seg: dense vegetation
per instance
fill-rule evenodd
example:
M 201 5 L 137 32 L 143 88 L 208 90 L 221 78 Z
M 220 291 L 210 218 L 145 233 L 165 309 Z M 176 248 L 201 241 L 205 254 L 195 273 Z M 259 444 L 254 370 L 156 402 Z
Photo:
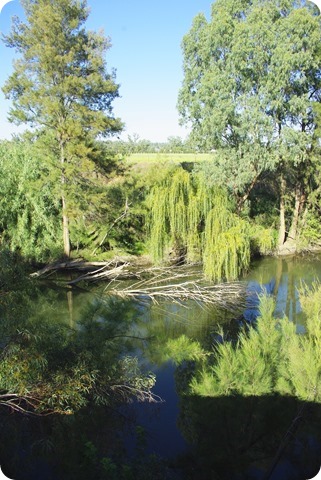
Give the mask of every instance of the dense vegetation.
M 286 450 L 285 459 L 295 458 L 295 470 L 305 470 L 301 478 L 309 478 L 305 474 L 307 454 L 313 469 L 313 446 L 307 439 L 319 440 L 320 398 L 320 285 L 315 285 L 311 291 L 301 288 L 301 302 L 304 312 L 305 335 L 296 334 L 295 324 L 287 318 L 275 318 L 273 297 L 261 296 L 260 315 L 254 324 L 243 329 L 239 336 L 231 336 L 232 322 L 225 321 L 223 330 L 221 312 L 217 312 L 221 336 L 207 329 L 209 317 L 213 328 L 213 311 L 207 311 L 199 305 L 199 311 L 173 305 L 164 313 L 164 304 L 153 306 L 155 316 L 145 318 L 147 308 L 120 301 L 107 302 L 97 296 L 91 296 L 91 303 L 79 314 L 79 305 L 83 298 L 75 290 L 68 310 L 66 298 L 71 292 L 64 288 L 48 289 L 41 293 L 41 285 L 27 280 L 21 284 L 22 259 L 6 251 L 1 257 L 1 335 L 4 347 L 0 361 L 1 411 L 7 412 L 8 407 L 27 410 L 28 415 L 1 415 L 0 423 L 6 442 L 1 442 L 0 453 L 3 470 L 10 478 L 35 478 L 35 472 L 48 468 L 48 478 L 87 478 L 116 479 L 141 478 L 188 479 L 217 478 L 230 479 L 247 470 L 252 464 L 266 472 L 275 462 L 275 453 L 282 445 Z M 149 400 L 154 379 L 145 369 L 146 362 L 152 362 L 159 372 L 169 363 L 176 362 L 175 373 L 176 388 L 179 398 L 179 428 L 190 447 L 187 455 L 168 462 L 146 454 L 143 429 L 136 429 L 131 407 L 123 404 L 138 394 Z M 133 458 L 126 457 L 122 434 L 130 429 L 134 429 L 137 442 Z M 145 410 L 151 416 L 164 407 L 147 405 Z M 59 303 L 60 308 L 48 315 L 58 297 L 66 299 Z M 144 362 L 136 362 L 135 355 L 143 351 Z M 300 270 L 301 259 L 291 265 L 296 270 Z M 50 413 L 56 414 L 36 416 L 31 413 Z
M 197 16 L 190 31 L 183 39 L 184 71 L 184 82 L 180 92 L 178 105 L 182 121 L 192 127 L 191 140 L 201 148 L 217 149 L 217 160 L 205 170 L 217 181 L 227 186 L 235 198 L 239 212 L 245 209 L 254 187 L 263 182 L 266 192 L 273 188 L 279 204 L 279 247 L 283 246 L 286 240 L 295 242 L 308 214 L 314 191 L 318 189 L 319 137 L 317 126 L 321 90 L 320 75 L 320 18 L 318 8 L 312 3 L 301 1 L 245 1 L 221 1 L 213 3 L 211 19 L 207 21 L 203 14 Z M 265 179 L 270 178 L 268 186 Z
M 113 115 L 112 103 L 119 93 L 114 73 L 108 73 L 105 61 L 110 41 L 84 28 L 89 13 L 85 0 L 23 0 L 27 23 L 14 19 L 11 33 L 3 39 L 9 47 L 15 47 L 19 57 L 2 91 L 13 101 L 9 120 L 32 127 L 24 134 L 0 143 L 0 404 L 2 411 L 24 413 L 23 426 L 18 415 L 2 416 L 0 424 L 9 440 L 0 449 L 14 475 L 25 468 L 23 454 L 11 462 L 15 444 L 24 445 L 26 454 L 54 465 L 56 478 L 174 478 L 158 459 L 142 456 L 137 442 L 137 458 L 125 462 L 119 435 L 120 423 L 129 421 L 118 408 L 131 400 L 153 401 L 155 377 L 135 355 L 137 351 L 159 366 L 170 359 L 177 363 L 177 388 L 181 404 L 179 420 L 183 434 L 196 448 L 184 464 L 198 467 L 184 470 L 185 478 L 232 478 L 231 473 L 246 471 L 244 456 L 270 459 L 290 421 L 296 423 L 298 401 L 303 412 L 308 402 L 321 405 L 321 290 L 318 284 L 309 292 L 301 287 L 300 298 L 305 317 L 305 335 L 297 335 L 294 323 L 274 317 L 274 300 L 266 295 L 260 298 L 260 311 L 254 325 L 229 336 L 222 331 L 199 342 L 187 336 L 189 308 L 179 329 L 168 341 L 168 331 L 162 335 L 158 324 L 144 326 L 145 303 L 95 297 L 80 314 L 73 311 L 74 290 L 57 285 L 43 296 L 40 283 L 25 277 L 26 270 L 34 265 L 80 257 L 89 260 L 106 260 L 114 257 L 145 255 L 154 263 L 202 264 L 206 279 L 217 282 L 236 279 L 247 270 L 254 255 L 295 252 L 321 246 L 321 156 L 321 40 L 320 17 L 314 5 L 302 0 L 216 0 L 210 20 L 199 14 L 183 41 L 184 79 L 177 103 L 182 122 L 191 126 L 191 136 L 185 141 L 173 136 L 161 145 L 130 136 L 126 142 L 109 138 L 122 129 L 122 122 Z M 67 306 L 64 317 L 58 312 L 47 313 L 60 295 Z M 196 330 L 202 327 L 199 316 L 190 323 Z M 27 465 L 26 478 L 33 478 L 33 465 Z M 235 464 L 226 466 L 226 451 Z M 36 428 L 41 431 L 41 443 L 37 442 Z M 308 426 L 302 438 L 310 438 Z M 277 421 L 281 426 L 278 433 L 274 432 Z M 274 294 L 281 279 L 276 277 Z M 34 416 L 40 424 L 31 424 Z
M 40 285 L 24 277 L 24 267 L 21 257 L 8 251 L 2 251 L 0 257 L 0 313 L 1 317 L 0 334 L 2 341 L 0 361 L 0 406 L 8 406 L 10 410 L 35 414 L 71 414 L 88 405 L 109 406 L 120 401 L 126 402 L 133 398 L 140 400 L 153 400 L 151 389 L 155 381 L 154 374 L 142 372 L 137 359 L 125 345 L 126 334 L 135 318 L 136 313 L 135 308 L 130 302 L 99 298 L 84 309 L 77 317 L 73 319 L 71 292 L 61 291 L 60 294 L 67 297 L 70 310 L 70 322 L 66 323 L 61 312 L 48 317 L 43 313 L 60 293 L 54 291 L 49 292 L 44 303 Z
M 9 118 L 17 124 L 26 123 L 34 129 L 32 133 L 42 144 L 42 152 L 51 152 L 42 156 L 54 180 L 56 197 L 60 199 L 60 214 L 62 219 L 64 252 L 66 256 L 70 256 L 70 233 L 69 220 L 75 205 L 90 203 L 91 184 L 104 170 L 104 162 L 101 158 L 101 149 L 96 147 L 96 139 L 120 130 L 122 123 L 112 115 L 111 103 L 118 94 L 118 86 L 106 69 L 105 55 L 110 45 L 103 35 L 87 31 L 83 27 L 89 13 L 84 2 L 72 2 L 68 0 L 59 0 L 54 3 L 46 0 L 24 2 L 27 24 L 15 19 L 11 33 L 4 38 L 6 45 L 17 50 L 20 56 L 13 73 L 4 85 L 3 92 L 13 100 Z
M 261 297 L 260 311 L 255 328 L 243 331 L 239 336 L 236 346 L 226 342 L 216 346 L 212 358 L 208 358 L 191 381 L 191 389 L 193 393 L 203 396 L 218 396 L 239 394 L 243 396 L 257 396 L 273 394 L 280 394 L 284 396 L 293 396 L 305 401 L 321 403 L 321 382 L 320 343 L 321 330 L 320 323 L 321 314 L 320 309 L 320 300 L 321 290 L 320 285 L 315 285 L 310 291 L 302 291 L 300 298 L 306 321 L 306 335 L 297 335 L 295 323 L 286 318 L 276 320 L 274 316 L 275 302 L 271 297 Z
M 30 261 L 46 262 L 69 255 L 103 259 L 112 255 L 146 253 L 155 261 L 203 261 L 206 276 L 215 280 L 235 278 L 248 268 L 251 257 L 255 254 L 301 250 L 319 243 L 320 223 L 318 204 L 320 193 L 320 18 L 312 4 L 286 1 L 281 6 L 276 2 L 214 2 L 210 21 L 197 15 L 190 31 L 183 39 L 184 79 L 178 103 L 182 121 L 191 125 L 192 133 L 187 141 L 171 136 L 166 144 L 153 144 L 134 135 L 127 142 L 107 140 L 108 136 L 121 129 L 121 122 L 113 117 L 112 102 L 119 92 L 114 76 L 106 71 L 105 57 L 109 44 L 105 38 L 84 29 L 88 13 L 85 2 L 39 0 L 25 2 L 26 23 L 15 20 L 11 33 L 4 38 L 7 45 L 16 48 L 20 59 L 3 88 L 6 95 L 13 100 L 10 118 L 13 122 L 30 124 L 32 130 L 19 138 L 0 143 L 1 218 L 0 223 L 0 246 L 17 252 Z M 156 154 L 157 166 L 148 163 L 141 152 Z M 197 152 L 208 152 L 199 163 Z M 174 157 L 184 152 L 188 161 Z

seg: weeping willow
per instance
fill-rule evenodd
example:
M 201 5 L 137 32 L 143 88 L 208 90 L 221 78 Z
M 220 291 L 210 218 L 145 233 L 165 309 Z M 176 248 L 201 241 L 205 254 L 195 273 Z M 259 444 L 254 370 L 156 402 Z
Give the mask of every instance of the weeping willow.
M 148 221 L 149 226 L 151 255 L 156 262 L 162 262 L 171 252 L 174 257 L 184 256 L 187 262 L 203 261 L 204 271 L 207 278 L 217 281 L 224 279 L 231 280 L 236 278 L 249 266 L 250 258 L 250 239 L 248 223 L 241 219 L 234 213 L 233 205 L 229 199 L 227 193 L 223 188 L 216 186 L 207 186 L 203 173 L 192 175 L 180 167 L 173 171 L 154 187 L 149 195 L 148 202 L 150 213 Z

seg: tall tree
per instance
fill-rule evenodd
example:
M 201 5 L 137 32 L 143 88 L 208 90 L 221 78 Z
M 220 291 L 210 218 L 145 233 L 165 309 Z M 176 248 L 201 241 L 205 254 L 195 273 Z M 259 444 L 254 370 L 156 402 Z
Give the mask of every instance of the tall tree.
M 294 232 L 307 195 L 307 172 L 311 173 L 311 147 L 315 126 L 315 117 L 312 105 L 321 99 L 321 71 L 318 56 L 321 35 L 319 11 L 311 2 L 286 0 L 218 0 L 213 4 L 211 18 L 208 22 L 203 14 L 197 16 L 190 31 L 183 39 L 184 79 L 179 95 L 178 106 L 182 122 L 192 126 L 191 140 L 204 148 L 218 150 L 213 170 L 218 182 L 225 182 L 235 195 L 240 211 L 264 171 L 278 171 L 280 202 L 280 243 L 284 243 L 285 235 L 284 213 L 286 192 L 293 193 L 292 228 Z
M 100 136 L 107 136 L 121 129 L 121 122 L 112 115 L 112 102 L 118 95 L 118 86 L 115 82 L 114 72 L 108 74 L 105 59 L 105 55 L 110 46 L 110 41 L 100 33 L 89 32 L 83 27 L 89 15 L 85 0 L 23 0 L 27 22 L 23 23 L 17 18 L 13 18 L 13 25 L 10 34 L 4 37 L 5 44 L 16 49 L 20 56 L 14 63 L 14 70 L 3 88 L 5 95 L 12 100 L 13 105 L 10 111 L 9 120 L 17 124 L 29 124 L 37 135 L 43 139 L 43 149 L 53 153 L 55 159 L 53 170 L 61 203 L 64 251 L 66 256 L 70 256 L 70 242 L 69 223 L 76 190 L 80 186 L 90 184 L 91 178 L 97 171 L 97 151 L 95 139 Z

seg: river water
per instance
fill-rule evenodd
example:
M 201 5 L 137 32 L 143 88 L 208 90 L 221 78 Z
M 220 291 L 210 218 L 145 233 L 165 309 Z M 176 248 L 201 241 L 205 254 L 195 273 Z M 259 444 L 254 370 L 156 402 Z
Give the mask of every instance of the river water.
M 211 352 L 215 341 L 220 338 L 220 329 L 225 329 L 232 337 L 244 325 L 254 325 L 258 310 L 255 293 L 265 292 L 276 299 L 275 317 L 281 318 L 285 315 L 295 324 L 298 335 L 305 333 L 305 319 L 300 306 L 298 291 L 303 281 L 308 286 L 321 277 L 321 255 L 313 255 L 305 257 L 265 258 L 254 262 L 250 271 L 242 280 L 246 283 L 251 301 L 246 308 L 234 314 L 221 308 L 207 307 L 191 302 L 180 305 L 171 301 L 134 303 L 129 303 L 126 315 L 129 319 L 122 354 L 137 357 L 141 370 L 152 372 L 157 379 L 153 392 L 162 400 L 156 403 L 133 403 L 110 408 L 86 408 L 74 415 L 61 418 L 32 418 L 2 410 L 0 417 L 2 436 L 0 451 L 0 463 L 5 474 L 14 480 L 133 479 L 204 479 L 303 480 L 315 476 L 321 461 L 321 414 L 319 405 L 305 404 L 294 398 L 276 396 L 250 397 L 245 398 L 238 396 L 216 398 L 200 397 L 188 394 L 188 380 L 195 364 L 187 350 L 194 341 L 206 351 Z M 71 290 L 41 283 L 36 294 L 22 295 L 12 309 L 12 322 L 17 310 L 40 320 L 45 319 L 53 324 L 68 324 L 73 330 L 81 328 L 79 320 L 91 306 L 106 294 L 103 287 L 94 287 L 90 291 L 78 289 Z

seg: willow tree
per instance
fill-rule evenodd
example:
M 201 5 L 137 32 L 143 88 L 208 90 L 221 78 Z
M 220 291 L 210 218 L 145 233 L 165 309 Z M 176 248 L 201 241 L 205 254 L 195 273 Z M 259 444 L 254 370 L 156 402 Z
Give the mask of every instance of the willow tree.
M 56 158 L 51 174 L 55 179 L 60 200 L 63 231 L 64 252 L 66 256 L 70 255 L 69 217 L 71 213 L 73 198 L 79 184 L 89 185 L 94 172 L 97 153 L 94 142 L 97 137 L 106 136 L 120 129 L 122 124 L 112 115 L 112 102 L 118 95 L 118 86 L 115 82 L 114 73 L 108 73 L 105 58 L 106 53 L 110 46 L 109 40 L 102 35 L 86 30 L 84 24 L 89 16 L 85 0 L 22 0 L 27 22 L 23 24 L 18 18 L 14 18 L 11 33 L 3 38 L 6 45 L 15 49 L 20 56 L 14 63 L 14 71 L 9 77 L 3 89 L 7 97 L 12 99 L 12 107 L 9 114 L 9 120 L 17 124 L 29 124 L 37 135 L 43 139 L 43 155 L 45 160 L 49 151 Z
M 217 0 L 212 7 L 211 17 L 209 22 L 202 13 L 195 18 L 191 29 L 183 39 L 184 79 L 179 95 L 178 106 L 182 123 L 191 125 L 191 141 L 206 150 L 217 149 L 216 161 L 212 165 L 216 180 L 228 186 L 235 197 L 241 210 L 258 181 L 268 172 L 277 172 L 280 203 L 280 245 L 285 241 L 285 229 L 292 223 L 290 231 L 295 238 L 299 217 L 304 210 L 313 174 L 312 141 L 315 128 L 315 118 L 313 104 L 321 99 L 321 74 L 319 56 L 321 35 L 319 11 L 312 2 L 285 0 L 281 2 L 277 0 Z M 288 218 L 285 219 L 286 198 L 292 198 Z
M 49 180 L 43 185 L 43 177 L 48 175 L 48 170 L 39 157 L 39 153 L 32 144 L 15 140 L 11 142 L 6 141 L 0 142 L 0 209 L 1 213 L 0 224 L 0 248 L 18 252 L 24 257 L 30 260 L 45 261 L 52 260 L 60 251 L 62 242 L 57 242 L 57 236 L 60 230 L 59 215 L 59 202 L 54 196 L 52 189 L 53 185 Z
M 193 175 L 179 167 L 176 171 L 170 173 L 162 180 L 153 187 L 148 199 L 150 210 L 149 222 L 150 238 L 150 248 L 153 258 L 158 261 L 164 260 L 169 253 L 174 254 L 174 261 L 177 256 L 182 257 L 188 262 L 203 261 L 205 275 L 209 278 L 218 281 L 224 279 L 235 279 L 249 266 L 250 258 L 250 231 L 249 224 L 235 213 L 235 205 L 229 199 L 226 191 L 221 187 L 208 185 L 203 175 Z

